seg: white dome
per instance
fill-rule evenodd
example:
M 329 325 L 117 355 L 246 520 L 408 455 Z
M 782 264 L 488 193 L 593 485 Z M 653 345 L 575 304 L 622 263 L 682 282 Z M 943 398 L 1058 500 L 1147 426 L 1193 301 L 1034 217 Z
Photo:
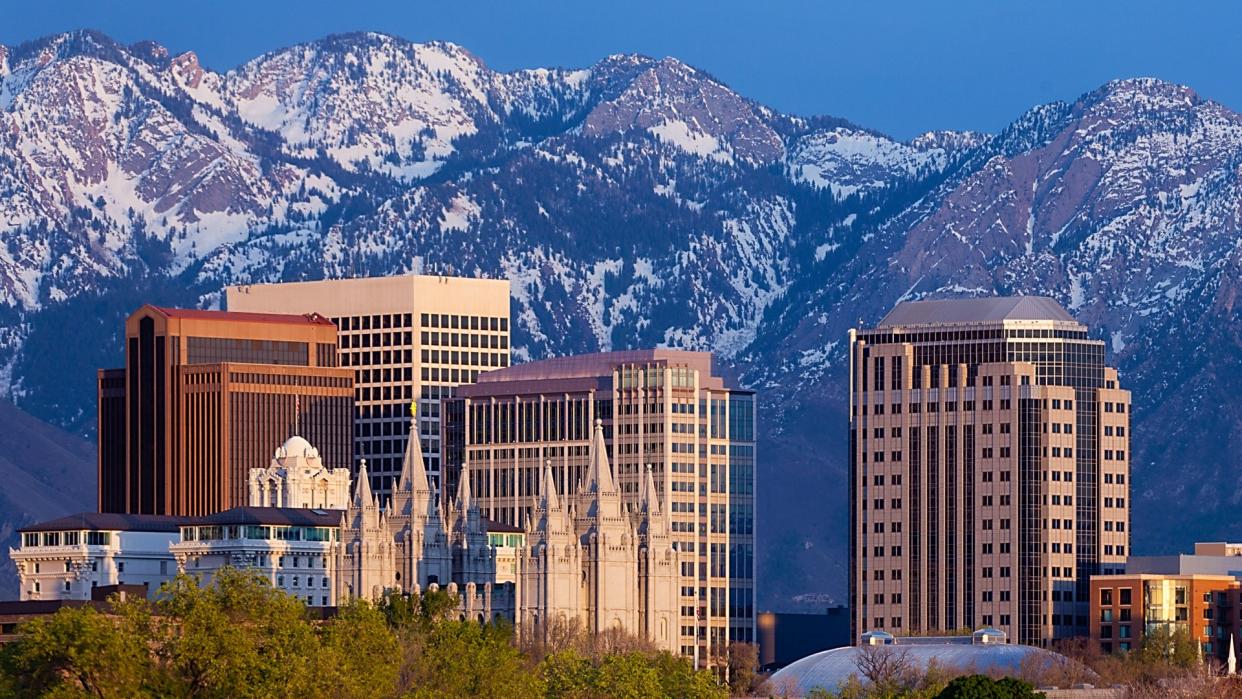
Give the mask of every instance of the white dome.
M 306 458 L 317 457 L 318 452 L 308 441 L 301 437 L 296 435 L 291 437 L 277 450 L 276 458 L 284 458 L 302 456 Z

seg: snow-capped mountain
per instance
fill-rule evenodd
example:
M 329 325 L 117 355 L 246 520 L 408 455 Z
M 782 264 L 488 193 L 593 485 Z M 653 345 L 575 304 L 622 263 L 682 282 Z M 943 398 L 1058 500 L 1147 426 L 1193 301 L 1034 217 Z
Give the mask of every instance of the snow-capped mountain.
M 761 490 L 763 605 L 787 608 L 796 595 L 844 590 L 844 336 L 849 326 L 875 321 L 900 298 L 1039 292 L 1056 296 L 1103 337 L 1135 398 L 1135 544 L 1141 549 L 1242 533 L 1226 511 L 1242 497 L 1235 454 L 1220 446 L 1242 436 L 1242 412 L 1228 399 L 1242 389 L 1238 288 L 1242 270 L 1242 117 L 1184 87 L 1152 80 L 1115 81 L 1075 101 L 1035 107 L 997 135 L 936 131 L 904 143 L 836 118 L 788 116 L 747 99 L 711 76 L 674 59 L 617 54 L 586 68 L 496 72 L 459 46 L 364 33 L 338 36 L 273 52 L 222 74 L 149 41 L 126 48 L 97 33 L 81 31 L 0 50 L 0 388 L 33 414 L 86 434 L 93 429 L 94 368 L 118 363 L 120 319 L 142 301 L 215 306 L 223 284 L 418 271 L 505 276 L 512 281 L 518 358 L 656 344 L 713 349 L 765 397 Z M 1195 530 L 1169 528 L 1168 493 L 1203 512 Z

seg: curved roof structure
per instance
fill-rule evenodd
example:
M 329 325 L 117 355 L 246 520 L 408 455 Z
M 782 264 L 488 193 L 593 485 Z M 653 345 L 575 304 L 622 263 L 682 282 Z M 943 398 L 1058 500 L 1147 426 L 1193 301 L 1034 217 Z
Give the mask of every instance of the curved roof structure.
M 977 643 L 963 642 L 924 642 L 931 639 L 902 639 L 897 642 L 874 646 L 835 648 L 807 656 L 777 671 L 769 681 L 773 687 L 794 696 L 806 695 L 816 688 L 834 691 L 855 674 L 864 685 L 868 681 L 859 670 L 857 661 L 864 649 L 875 648 L 877 652 L 904 653 L 915 671 L 924 671 L 933 660 L 942 668 L 982 674 L 1016 675 L 1021 671 L 1049 665 L 1076 662 L 1057 653 L 1032 646 L 994 642 Z
M 900 302 L 880 322 L 876 327 L 883 328 L 940 324 L 977 323 L 991 323 L 1007 321 L 1051 321 L 1075 323 L 1075 319 L 1056 301 L 1048 297 L 1027 296 L 1023 297 L 989 297 L 946 299 Z
M 300 436 L 295 435 L 289 438 L 276 452 L 276 458 L 285 458 L 298 456 L 302 456 L 308 458 L 319 456 L 318 450 L 313 447 L 307 440 Z

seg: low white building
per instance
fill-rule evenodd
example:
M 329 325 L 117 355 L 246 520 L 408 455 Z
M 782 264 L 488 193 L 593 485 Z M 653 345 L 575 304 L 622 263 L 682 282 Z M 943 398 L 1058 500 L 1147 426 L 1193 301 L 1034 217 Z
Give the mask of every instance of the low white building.
M 311 508 L 345 510 L 350 504 L 350 473 L 348 468 L 328 468 L 323 463 L 318 450 L 300 436 L 293 436 L 277 449 L 268 468 L 251 468 L 249 476 L 249 505 L 256 507 Z
M 340 543 L 344 511 L 313 508 L 238 507 L 212 515 L 185 520 L 180 529 L 180 540 L 170 547 L 177 569 L 208 583 L 219 569 L 225 566 L 257 572 L 269 581 L 272 586 L 305 601 L 308 606 L 329 607 L 337 605 Z
M 160 516 L 83 512 L 19 529 L 22 541 L 19 548 L 9 548 L 9 554 L 18 569 L 21 600 L 91 600 L 91 588 L 114 585 L 147 585 L 149 596 L 153 596 L 161 584 L 175 575 L 177 567 L 168 546 L 179 539 L 180 518 Z

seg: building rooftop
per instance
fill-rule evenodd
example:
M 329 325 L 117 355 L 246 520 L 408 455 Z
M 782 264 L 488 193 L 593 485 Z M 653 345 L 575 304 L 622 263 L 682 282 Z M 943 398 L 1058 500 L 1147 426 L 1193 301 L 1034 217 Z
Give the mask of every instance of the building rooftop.
M 286 508 L 241 506 L 206 516 L 182 519 L 182 523 L 188 525 L 266 525 L 289 526 L 332 527 L 341 525 L 344 514 L 342 510 L 324 509 Z
M 489 533 L 525 533 L 523 529 L 519 527 L 492 520 L 487 518 L 483 518 L 483 523 L 485 530 Z
M 109 531 L 177 532 L 182 518 L 169 516 L 134 514 L 81 512 L 76 514 L 70 515 L 20 528 L 18 532 L 73 531 L 78 530 Z
M 990 297 L 912 301 L 898 303 L 880 322 L 876 328 L 885 328 L 944 324 L 993 323 L 1008 321 L 1050 321 L 1078 323 L 1055 299 L 1039 296 L 1023 296 L 1019 297 Z
M 621 365 L 660 362 L 689 366 L 704 374 L 712 374 L 712 354 L 708 352 L 656 348 L 652 349 L 613 351 L 552 358 L 534 361 L 480 374 L 478 384 L 516 381 L 577 378 L 591 378 L 610 375 L 615 367 Z
M 334 325 L 330 320 L 317 313 L 301 314 L 281 314 L 173 308 L 150 306 L 154 310 L 168 318 L 227 322 L 268 323 L 294 325 Z
M 476 383 L 459 386 L 458 396 L 468 398 L 501 395 L 521 395 L 537 393 L 557 393 L 607 389 L 611 386 L 613 370 L 620 366 L 642 364 L 664 364 L 674 367 L 682 366 L 698 371 L 700 388 L 749 394 L 754 392 L 726 384 L 726 377 L 714 372 L 714 356 L 709 352 L 659 348 L 594 353 L 537 360 L 479 374 Z

